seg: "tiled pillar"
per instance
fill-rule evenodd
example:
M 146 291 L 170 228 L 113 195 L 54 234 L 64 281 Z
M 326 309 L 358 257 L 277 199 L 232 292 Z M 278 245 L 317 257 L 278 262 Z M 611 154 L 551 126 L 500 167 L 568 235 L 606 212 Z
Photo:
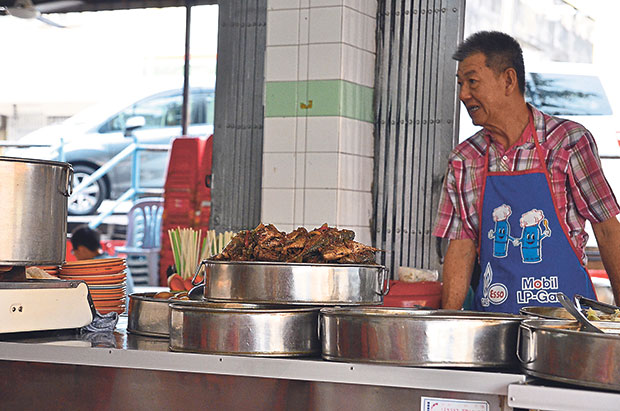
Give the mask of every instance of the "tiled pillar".
M 371 244 L 370 221 L 372 214 L 371 186 L 373 175 L 373 93 L 375 62 L 376 0 L 269 0 L 267 19 L 267 47 L 265 59 L 265 107 L 262 206 L 262 221 L 275 224 L 280 230 L 288 231 L 300 226 L 312 229 L 324 223 L 355 230 L 359 241 Z

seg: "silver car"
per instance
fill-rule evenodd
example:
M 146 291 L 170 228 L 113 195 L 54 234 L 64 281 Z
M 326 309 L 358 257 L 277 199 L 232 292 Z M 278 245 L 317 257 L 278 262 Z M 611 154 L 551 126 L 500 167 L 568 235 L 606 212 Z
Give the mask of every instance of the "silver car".
M 134 141 L 125 136 L 125 126 L 127 119 L 139 116 L 144 118 L 144 125 L 133 132 L 140 144 L 169 144 L 173 138 L 181 135 L 182 88 L 158 93 L 128 104 L 119 103 L 93 107 L 81 112 L 59 124 L 43 127 L 21 138 L 18 142 L 22 144 L 47 145 L 43 147 L 15 148 L 6 150 L 5 155 L 18 157 L 60 160 L 64 154 L 64 160 L 72 164 L 75 172 L 74 187 Z M 84 215 L 95 214 L 104 199 L 116 199 L 131 186 L 131 182 L 131 156 L 113 167 L 108 174 L 82 191 L 69 203 L 69 215 Z M 187 135 L 196 136 L 207 136 L 213 133 L 214 90 L 209 88 L 192 88 L 190 94 L 190 125 Z M 169 152 L 140 151 L 140 188 L 163 188 Z M 61 138 L 64 142 L 61 148 Z

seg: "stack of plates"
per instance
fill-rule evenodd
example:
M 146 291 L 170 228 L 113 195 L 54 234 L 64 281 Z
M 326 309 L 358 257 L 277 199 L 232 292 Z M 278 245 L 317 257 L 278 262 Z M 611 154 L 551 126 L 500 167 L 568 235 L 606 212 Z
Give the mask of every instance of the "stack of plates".
M 105 314 L 114 311 L 120 314 L 125 311 L 126 291 L 126 264 L 124 258 L 109 258 L 107 259 L 98 259 L 74 261 L 65 263 L 61 268 L 59 278 L 67 280 L 80 280 L 86 282 L 89 288 L 95 307 L 101 314 Z

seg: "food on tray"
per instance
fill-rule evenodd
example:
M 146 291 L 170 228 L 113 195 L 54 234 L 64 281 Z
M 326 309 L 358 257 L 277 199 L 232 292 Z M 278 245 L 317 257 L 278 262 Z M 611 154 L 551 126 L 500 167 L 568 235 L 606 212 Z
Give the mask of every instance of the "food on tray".
M 37 267 L 27 267 L 26 270 L 26 278 L 29 279 L 58 279 L 58 277 L 56 277 Z
M 153 297 L 153 298 L 158 299 L 168 299 L 173 296 L 174 296 L 174 293 L 165 291 L 163 291 L 156 293 Z
M 616 309 L 614 313 L 610 314 L 607 314 L 596 311 L 591 308 L 587 308 L 586 313 L 587 319 L 591 321 L 613 321 L 620 322 L 620 310 Z
M 254 230 L 244 230 L 235 235 L 221 253 L 215 256 L 212 260 L 223 261 L 249 261 L 325 263 L 362 264 L 375 264 L 375 252 L 381 250 L 354 241 L 355 233 L 350 230 L 339 230 L 326 224 L 309 232 L 305 228 L 301 227 L 289 233 L 280 232 L 275 226 L 259 224 Z
M 187 300 L 189 299 L 187 291 L 175 292 L 162 291 L 157 293 L 153 296 L 154 299 L 173 300 Z

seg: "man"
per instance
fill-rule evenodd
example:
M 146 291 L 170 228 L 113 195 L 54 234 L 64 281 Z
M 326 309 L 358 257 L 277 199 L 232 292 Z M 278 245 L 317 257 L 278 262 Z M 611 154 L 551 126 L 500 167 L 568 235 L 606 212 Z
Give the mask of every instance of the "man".
M 458 61 L 457 81 L 460 87 L 459 96 L 474 123 L 484 128 L 456 147 L 451 154 L 434 232 L 436 236 L 450 239 L 443 269 L 442 308 L 459 309 L 463 306 L 477 258 L 482 274 L 474 293 L 473 306 L 475 310 L 517 313 L 521 307 L 533 305 L 559 305 L 555 293 L 560 291 L 572 297 L 576 293 L 592 298 L 596 295 L 585 267 L 586 220 L 591 221 L 603 262 L 610 279 L 616 301 L 620 302 L 620 224 L 616 218 L 620 208 L 603 174 L 595 142 L 588 130 L 574 122 L 546 115 L 524 101 L 525 75 L 522 51 L 517 41 L 501 32 L 480 32 L 474 34 L 459 46 L 453 58 Z

